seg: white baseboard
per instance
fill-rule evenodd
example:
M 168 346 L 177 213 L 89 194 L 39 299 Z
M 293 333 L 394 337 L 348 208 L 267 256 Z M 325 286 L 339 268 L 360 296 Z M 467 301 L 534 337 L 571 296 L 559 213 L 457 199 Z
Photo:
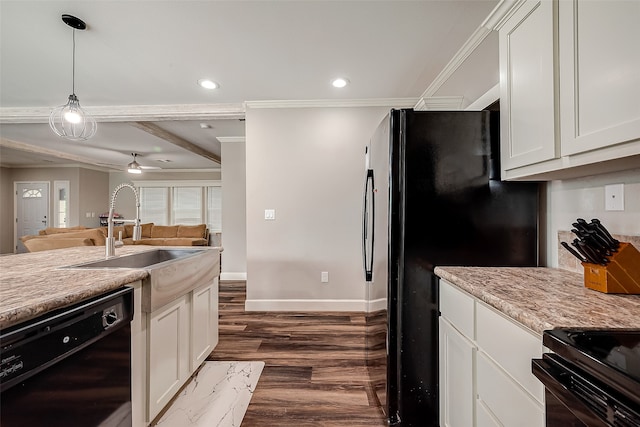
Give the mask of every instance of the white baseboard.
M 245 305 L 245 311 L 302 311 L 300 312 L 315 311 L 360 312 L 371 312 L 381 310 L 386 308 L 386 299 L 377 300 L 369 302 L 362 300 L 310 300 L 289 299 L 285 300 L 246 300 Z
M 247 280 L 247 273 L 245 272 L 222 272 L 220 275 L 220 280 L 223 281 L 236 281 Z
M 387 298 L 381 298 L 375 300 L 369 301 L 368 306 L 368 312 L 374 312 L 387 309 Z

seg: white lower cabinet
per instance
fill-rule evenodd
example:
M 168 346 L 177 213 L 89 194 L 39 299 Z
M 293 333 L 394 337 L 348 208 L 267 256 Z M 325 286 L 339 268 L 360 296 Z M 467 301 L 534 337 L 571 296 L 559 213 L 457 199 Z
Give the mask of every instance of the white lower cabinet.
M 451 284 L 441 279 L 440 284 L 440 380 L 440 422 L 442 426 L 452 427 L 463 426 L 488 427 L 492 426 L 517 427 L 544 427 L 544 408 L 543 387 L 531 373 L 531 359 L 540 357 L 543 350 L 541 338 L 520 324 Z
M 144 427 L 150 424 L 175 395 L 218 344 L 218 276 L 213 283 L 200 287 L 167 304 L 151 313 L 142 311 L 140 301 L 143 294 L 141 281 L 134 285 L 135 313 L 132 325 L 132 401 L 133 427 Z
M 503 426 L 534 427 L 540 427 L 545 425 L 544 410 L 541 404 L 534 399 L 499 366 L 492 361 L 483 353 L 479 352 L 477 358 L 477 397 Z
M 190 372 L 189 329 L 189 295 L 186 295 L 149 315 L 149 332 L 148 395 L 149 414 L 150 420 L 159 413 L 177 392 L 189 376 Z
M 218 340 L 218 297 L 217 286 L 206 286 L 192 291 L 191 306 L 191 371 L 195 371 L 213 350 L 217 344 Z
M 482 401 L 478 400 L 476 403 L 476 427 L 501 427 L 501 425 L 495 417 L 485 406 Z
M 441 317 L 439 323 L 440 361 L 440 383 L 447 386 L 441 388 L 441 402 L 440 425 L 444 427 L 467 427 L 473 425 L 474 411 L 474 361 L 476 348 L 474 344 L 457 331 L 449 322 Z

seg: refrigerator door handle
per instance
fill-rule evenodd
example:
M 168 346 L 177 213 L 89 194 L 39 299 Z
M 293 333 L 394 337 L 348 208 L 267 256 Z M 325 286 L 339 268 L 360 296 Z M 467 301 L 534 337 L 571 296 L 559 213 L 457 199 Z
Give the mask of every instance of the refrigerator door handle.
M 374 241 L 374 220 L 375 216 L 374 193 L 374 174 L 372 169 L 367 169 L 365 183 L 363 209 L 363 235 L 362 239 L 363 243 L 363 258 L 365 277 L 366 282 L 372 282 L 373 259 Z

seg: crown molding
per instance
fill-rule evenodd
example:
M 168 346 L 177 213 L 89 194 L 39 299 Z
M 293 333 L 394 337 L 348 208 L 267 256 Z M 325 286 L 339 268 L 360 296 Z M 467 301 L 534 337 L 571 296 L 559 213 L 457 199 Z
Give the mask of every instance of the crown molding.
M 277 100 L 255 101 L 248 101 L 244 103 L 247 108 L 261 109 L 276 108 L 328 108 L 351 107 L 385 107 L 408 108 L 413 106 L 419 100 L 416 98 L 380 98 L 378 99 L 336 99 L 302 100 Z
M 431 98 L 440 88 L 455 72 L 492 31 L 499 29 L 505 21 L 525 0 L 501 0 L 483 22 L 469 38 L 440 73 L 423 93 L 420 98 L 423 99 Z
M 245 143 L 246 141 L 246 137 L 216 137 L 217 140 L 222 143 Z
M 186 104 L 164 105 L 136 105 L 114 106 L 82 107 L 99 122 L 128 122 L 192 120 L 238 119 L 245 118 L 245 108 L 243 103 L 235 103 L 233 104 Z M 0 123 L 4 124 L 15 123 L 47 123 L 52 107 L 16 107 L 14 108 L 0 108 Z
M 421 98 L 418 102 L 414 107 L 415 110 L 461 110 L 464 99 L 464 96 L 450 96 L 448 97 L 439 97 Z
M 498 83 L 475 101 L 464 109 L 466 110 L 475 111 L 484 109 L 496 101 L 500 99 L 500 84 Z

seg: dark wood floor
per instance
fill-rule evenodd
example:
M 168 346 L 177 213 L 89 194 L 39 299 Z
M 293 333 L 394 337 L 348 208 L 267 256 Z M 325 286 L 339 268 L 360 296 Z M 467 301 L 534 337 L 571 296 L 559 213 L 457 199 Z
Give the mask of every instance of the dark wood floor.
M 245 295 L 245 282 L 223 282 L 220 286 L 220 341 L 208 360 L 246 360 L 265 361 L 265 366 L 242 424 L 243 427 L 266 426 L 376 427 L 386 425 L 380 405 L 369 379 L 365 362 L 365 315 L 357 313 L 310 313 L 244 312 Z

